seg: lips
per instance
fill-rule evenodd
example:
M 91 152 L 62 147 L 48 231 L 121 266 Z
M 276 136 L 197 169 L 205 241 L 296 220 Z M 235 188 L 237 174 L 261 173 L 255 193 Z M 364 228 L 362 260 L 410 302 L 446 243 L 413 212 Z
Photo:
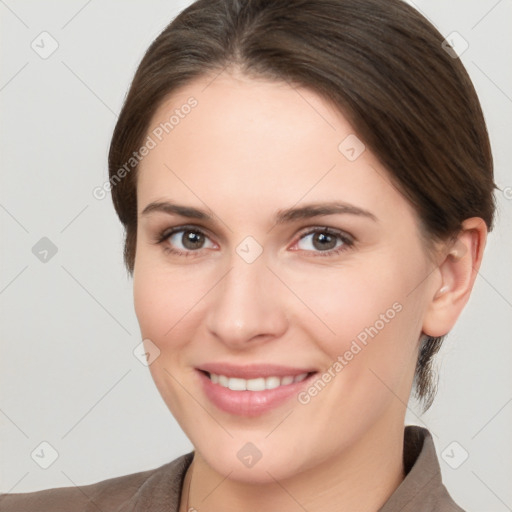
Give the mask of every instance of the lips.
M 196 369 L 203 391 L 208 399 L 219 409 L 237 416 L 254 417 L 278 407 L 300 392 L 305 387 L 309 385 L 312 378 L 317 371 L 310 368 L 301 368 L 269 364 L 257 364 L 242 366 L 236 366 L 225 363 L 207 363 Z

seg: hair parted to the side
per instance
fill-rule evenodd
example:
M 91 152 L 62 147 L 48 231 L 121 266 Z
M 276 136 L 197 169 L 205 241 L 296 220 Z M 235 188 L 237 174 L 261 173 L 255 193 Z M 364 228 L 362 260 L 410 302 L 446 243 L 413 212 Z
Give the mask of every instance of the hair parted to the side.
M 427 245 L 456 235 L 466 217 L 482 217 L 491 231 L 495 212 L 493 165 L 490 144 L 479 100 L 469 77 L 460 60 L 449 55 L 442 47 L 443 37 L 429 21 L 402 0 L 198 0 L 179 14 L 149 47 L 136 72 L 114 131 L 109 152 L 109 171 L 111 179 L 142 144 L 154 113 L 170 94 L 195 79 L 230 69 L 238 70 L 248 77 L 268 79 L 306 87 L 332 102 L 350 121 L 358 136 L 386 167 L 393 182 L 418 213 Z M 113 203 L 126 232 L 124 259 L 130 275 L 134 269 L 137 223 L 136 168 L 111 188 Z M 415 396 L 422 401 L 424 411 L 430 407 L 436 392 L 431 360 L 441 346 L 444 337 L 425 337 L 421 340 L 415 376 Z

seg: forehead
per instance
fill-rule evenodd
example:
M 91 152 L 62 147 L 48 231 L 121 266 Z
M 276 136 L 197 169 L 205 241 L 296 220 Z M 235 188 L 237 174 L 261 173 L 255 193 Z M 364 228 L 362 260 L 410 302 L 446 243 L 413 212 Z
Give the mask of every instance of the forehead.
M 274 146 L 279 143 L 284 150 L 299 140 L 304 143 L 309 136 L 312 144 L 317 146 L 321 136 L 325 148 L 336 149 L 336 142 L 339 137 L 354 131 L 342 114 L 336 110 L 334 106 L 309 89 L 291 85 L 283 81 L 272 81 L 250 78 L 237 74 L 222 74 L 218 76 L 204 76 L 179 89 L 167 98 L 156 112 L 150 124 L 150 130 L 163 128 L 171 122 L 173 128 L 168 132 L 176 141 L 186 138 L 191 145 L 201 139 L 204 144 L 229 143 L 229 139 L 237 139 L 238 144 L 230 147 L 230 154 L 236 153 L 238 148 L 245 150 L 241 143 L 246 140 L 255 150 L 263 145 Z M 195 104 L 190 109 L 187 105 L 191 103 Z
M 157 110 L 151 121 L 148 134 L 156 145 L 139 164 L 138 183 L 139 211 L 147 202 L 168 195 L 178 194 L 198 204 L 199 197 L 219 198 L 219 206 L 228 198 L 242 208 L 246 206 L 257 210 L 263 200 L 286 205 L 296 204 L 302 197 L 308 200 L 339 200 L 361 201 L 367 205 L 402 199 L 392 186 L 378 159 L 366 148 L 357 159 L 347 158 L 345 140 L 359 152 L 365 146 L 357 138 L 348 120 L 329 102 L 310 89 L 295 87 L 285 82 L 274 82 L 224 74 L 216 77 L 203 77 L 185 86 L 171 95 Z

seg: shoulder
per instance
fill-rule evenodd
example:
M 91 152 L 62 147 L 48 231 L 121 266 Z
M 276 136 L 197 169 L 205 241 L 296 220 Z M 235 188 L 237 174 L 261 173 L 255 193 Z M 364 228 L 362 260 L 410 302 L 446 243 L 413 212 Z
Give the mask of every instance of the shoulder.
M 173 500 L 179 502 L 179 494 L 183 477 L 185 472 L 193 458 L 193 451 L 166 464 L 154 469 L 113 478 L 86 485 L 48 489 L 26 493 L 0 494 L 0 512 L 87 512 L 91 511 L 114 512 L 129 510 L 149 510 L 148 506 L 159 499 L 172 503 Z

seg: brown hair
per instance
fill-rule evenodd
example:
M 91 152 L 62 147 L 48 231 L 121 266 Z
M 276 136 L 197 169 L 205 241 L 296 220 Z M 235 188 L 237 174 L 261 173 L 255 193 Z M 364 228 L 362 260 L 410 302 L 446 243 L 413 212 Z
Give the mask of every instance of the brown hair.
M 113 203 L 126 233 L 124 258 L 129 274 L 133 272 L 137 232 L 136 168 L 119 179 L 119 170 L 142 144 L 153 115 L 163 101 L 174 91 L 195 79 L 233 66 L 249 77 L 283 81 L 307 87 L 332 102 L 348 118 L 358 135 L 387 169 L 396 186 L 415 208 L 428 241 L 443 240 L 458 233 L 465 218 L 482 217 L 491 231 L 495 209 L 492 155 L 484 118 L 475 90 L 461 61 L 443 47 L 443 37 L 431 23 L 401 0 L 198 0 L 178 15 L 152 43 L 138 67 L 114 131 L 109 152 L 109 169 Z M 444 337 L 424 337 L 420 347 L 415 377 L 416 397 L 422 400 L 426 411 L 430 406 L 436 393 L 431 360 L 440 347 Z

